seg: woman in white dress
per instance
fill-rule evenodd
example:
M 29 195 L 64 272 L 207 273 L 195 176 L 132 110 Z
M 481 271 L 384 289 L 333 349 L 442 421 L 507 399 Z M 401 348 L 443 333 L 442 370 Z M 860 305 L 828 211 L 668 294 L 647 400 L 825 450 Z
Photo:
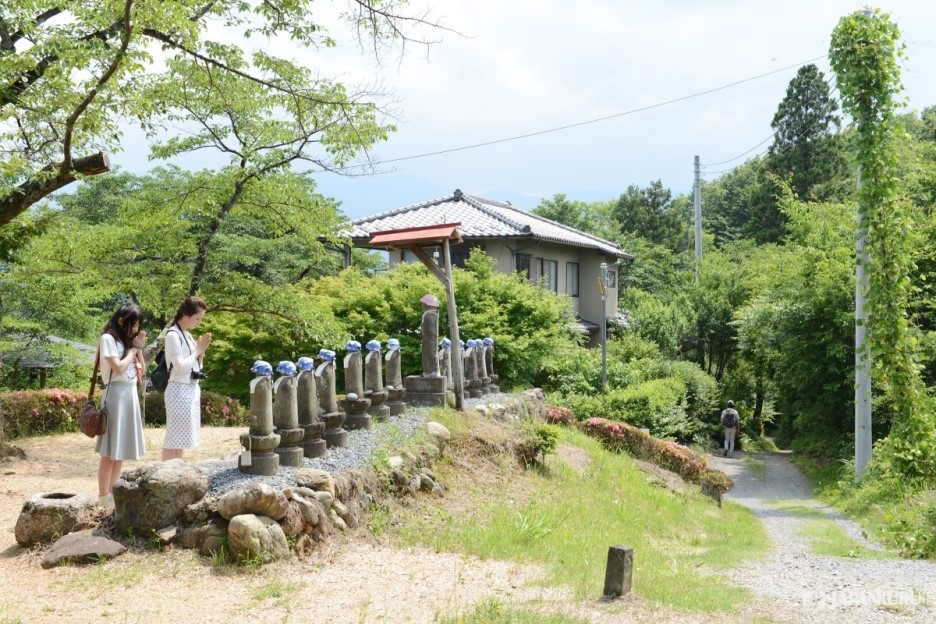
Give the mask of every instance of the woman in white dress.
M 107 420 L 106 433 L 96 438 L 96 452 L 100 454 L 98 474 L 99 506 L 113 507 L 112 487 L 120 476 L 123 460 L 137 460 L 145 454 L 140 402 L 137 386 L 144 369 L 142 349 L 146 341 L 146 332 L 140 330 L 144 315 L 139 307 L 133 304 L 124 304 L 116 311 L 107 324 L 99 341 L 99 352 L 101 377 L 106 384 L 104 400 L 107 410 Z
M 200 441 L 200 392 L 199 381 L 206 376 L 202 371 L 204 355 L 212 340 L 211 333 L 205 333 L 196 341 L 189 332 L 199 326 L 207 310 L 206 302 L 197 297 L 188 297 L 181 304 L 175 316 L 173 324 L 165 333 L 165 357 L 170 370 L 169 380 L 164 395 L 166 414 L 166 432 L 161 453 L 161 461 L 183 457 L 184 450 L 197 447 Z

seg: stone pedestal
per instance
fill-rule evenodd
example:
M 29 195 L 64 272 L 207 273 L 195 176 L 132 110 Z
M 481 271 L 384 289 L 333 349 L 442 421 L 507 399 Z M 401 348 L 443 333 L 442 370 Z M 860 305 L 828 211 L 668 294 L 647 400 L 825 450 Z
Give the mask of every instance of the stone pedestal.
M 280 442 L 280 437 L 277 433 L 264 436 L 257 436 L 249 433 L 240 435 L 240 445 L 251 452 L 251 462 L 249 466 L 243 466 L 238 458 L 238 467 L 240 471 L 249 474 L 269 476 L 276 475 L 279 468 L 280 456 L 274 451 Z
M 342 447 L 347 445 L 348 437 L 348 433 L 343 427 L 346 415 L 342 412 L 325 413 L 322 418 L 325 425 L 323 436 L 328 448 Z
M 301 467 L 304 455 L 304 451 L 300 444 L 304 438 L 305 430 L 301 428 L 293 429 L 277 429 L 275 432 L 281 436 L 280 445 L 274 450 L 280 458 L 280 465 L 296 467 Z
M 427 377 L 416 375 L 411 375 L 404 378 L 404 386 L 406 390 L 407 403 L 412 406 L 427 407 L 444 406 L 446 403 L 446 397 L 445 378 L 440 375 L 433 377 Z
M 367 412 L 372 402 L 367 398 L 359 398 L 354 393 L 350 393 L 339 401 L 339 405 L 346 415 L 344 422 L 344 426 L 349 430 L 366 429 L 370 429 L 372 425 L 372 416 Z
M 320 419 L 321 408 L 319 404 L 315 372 L 310 368 L 299 373 L 297 380 L 297 387 L 299 427 L 303 429 L 303 438 L 300 444 L 304 457 L 310 458 L 321 457 L 327 454 L 327 446 L 322 437 L 324 430 L 324 424 Z

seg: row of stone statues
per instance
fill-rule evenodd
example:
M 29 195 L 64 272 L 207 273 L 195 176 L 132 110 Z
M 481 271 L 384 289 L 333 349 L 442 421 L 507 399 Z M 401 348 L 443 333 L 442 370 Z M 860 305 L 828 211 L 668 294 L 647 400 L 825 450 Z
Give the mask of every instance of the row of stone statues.
M 385 358 L 381 354 L 382 344 L 376 340 L 366 342 L 367 356 L 362 358 L 362 345 L 352 339 L 345 344 L 346 355 L 343 360 L 345 395 L 339 402 L 336 391 L 336 353 L 323 348 L 317 356 L 321 362 L 316 368 L 313 358 L 301 357 L 296 363 L 281 360 L 275 369 L 280 375 L 274 383 L 272 366 L 264 360 L 256 361 L 251 369 L 256 376 L 250 386 L 250 423 L 248 433 L 240 436 L 242 450 L 238 463 L 239 469 L 248 474 L 276 475 L 280 464 L 299 467 L 304 457 L 322 457 L 329 448 L 345 446 L 348 438 L 347 429 L 369 429 L 374 419 L 380 420 L 403 412 L 407 402 L 416 406 L 441 406 L 454 400 L 454 372 L 452 366 L 452 341 L 445 337 L 438 346 L 438 301 L 432 294 L 422 297 L 422 373 L 402 379 L 399 340 L 389 339 Z M 498 391 L 497 376 L 494 372 L 493 340 L 488 337 L 460 342 L 457 352 L 461 354 L 465 398 L 475 398 Z M 386 385 L 383 380 L 384 359 L 386 363 Z
M 240 436 L 242 450 L 238 462 L 239 469 L 244 473 L 267 475 L 276 474 L 280 465 L 301 467 L 303 457 L 320 457 L 326 454 L 327 448 L 344 446 L 347 442 L 347 429 L 369 429 L 374 418 L 380 419 L 403 412 L 405 408 L 400 357 L 399 340 L 390 339 L 386 356 L 387 384 L 383 383 L 383 361 L 380 341 L 372 340 L 367 343 L 368 355 L 362 360 L 360 343 L 352 340 L 347 343 L 344 364 L 345 397 L 339 402 L 336 391 L 336 374 L 335 351 L 321 349 L 317 357 L 321 362 L 316 369 L 313 358 L 302 357 L 296 362 L 280 361 L 275 371 L 281 375 L 273 382 L 273 368 L 267 361 L 257 360 L 250 370 L 256 375 L 250 385 L 249 431 Z

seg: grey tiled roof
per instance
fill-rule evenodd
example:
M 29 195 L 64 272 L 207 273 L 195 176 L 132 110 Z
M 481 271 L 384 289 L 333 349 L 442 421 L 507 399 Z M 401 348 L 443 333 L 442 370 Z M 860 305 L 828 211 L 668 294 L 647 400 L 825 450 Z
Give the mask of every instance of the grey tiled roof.
M 517 208 L 509 204 L 479 197 L 456 190 L 452 195 L 355 220 L 351 224 L 350 237 L 357 241 L 366 241 L 375 232 L 446 223 L 461 223 L 458 229 L 463 239 L 488 238 L 534 238 L 573 246 L 596 249 L 603 253 L 620 258 L 633 258 L 627 252 L 610 242 Z

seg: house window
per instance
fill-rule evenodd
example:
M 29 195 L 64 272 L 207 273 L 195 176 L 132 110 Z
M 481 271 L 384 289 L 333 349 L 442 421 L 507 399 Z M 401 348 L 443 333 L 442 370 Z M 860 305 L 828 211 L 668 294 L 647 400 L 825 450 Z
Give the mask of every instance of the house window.
M 528 279 L 530 278 L 531 258 L 530 254 L 525 254 L 517 253 L 515 256 L 515 267 L 516 271 L 525 275 Z
M 612 266 L 613 267 L 609 267 L 607 274 L 607 287 L 612 288 L 616 288 L 617 276 L 617 268 Z
M 579 263 L 571 262 L 566 262 L 566 294 L 573 297 L 579 297 Z
M 542 282 L 545 287 L 554 292 L 558 292 L 558 262 L 554 260 L 548 260 L 542 259 Z

